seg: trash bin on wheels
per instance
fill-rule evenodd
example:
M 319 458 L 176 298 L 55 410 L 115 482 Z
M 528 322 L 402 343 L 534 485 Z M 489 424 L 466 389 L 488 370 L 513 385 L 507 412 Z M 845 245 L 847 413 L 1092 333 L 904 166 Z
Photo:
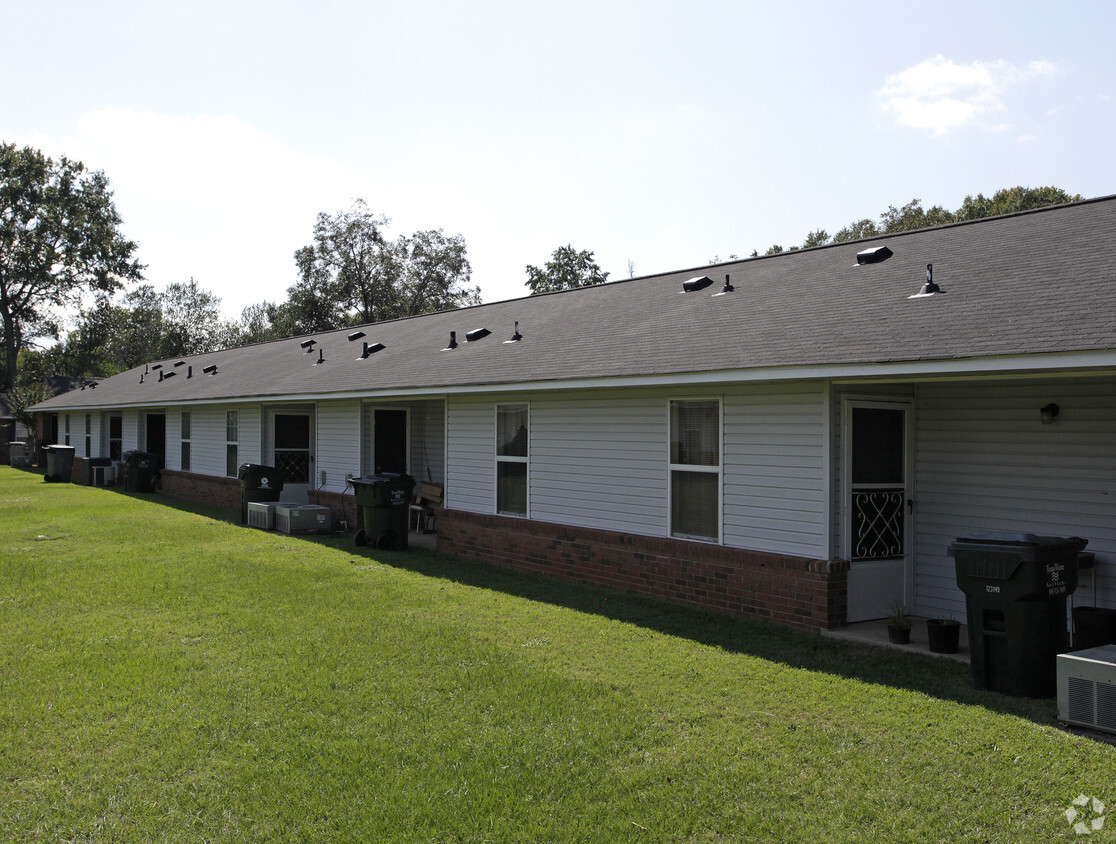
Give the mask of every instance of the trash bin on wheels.
M 947 549 L 956 562 L 956 582 L 967 598 L 967 616 L 974 687 L 1029 697 L 1053 697 L 1056 691 L 1056 655 L 1068 650 L 1067 599 L 1077 587 L 1077 556 L 1088 540 L 1021 533 L 980 533 L 958 539 Z
M 47 462 L 47 467 L 44 480 L 48 482 L 70 482 L 75 453 L 75 448 L 71 446 L 55 444 L 45 446 Z
M 390 550 L 406 550 L 408 546 L 408 513 L 412 492 L 416 483 L 414 478 L 406 474 L 384 473 L 351 479 L 356 503 L 361 509 L 364 527 L 356 533 L 355 543 Z
M 242 523 L 248 524 L 248 503 L 261 503 L 278 502 L 285 483 L 285 472 L 275 467 L 258 464 L 245 463 L 239 466 L 238 473 L 242 491 Z
M 124 491 L 129 492 L 153 492 L 156 473 L 160 467 L 160 461 L 158 455 L 140 451 L 128 451 L 123 454 L 123 461 Z

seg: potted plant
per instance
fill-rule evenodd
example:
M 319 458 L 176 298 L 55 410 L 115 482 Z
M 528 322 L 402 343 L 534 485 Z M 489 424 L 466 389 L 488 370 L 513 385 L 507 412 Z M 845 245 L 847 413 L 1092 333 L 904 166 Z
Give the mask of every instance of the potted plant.
M 959 637 L 960 625 L 957 620 L 947 617 L 927 619 L 927 630 L 929 650 L 934 653 L 956 653 L 959 649 Z
M 895 604 L 887 618 L 887 625 L 889 642 L 899 644 L 910 644 L 911 620 L 902 605 Z

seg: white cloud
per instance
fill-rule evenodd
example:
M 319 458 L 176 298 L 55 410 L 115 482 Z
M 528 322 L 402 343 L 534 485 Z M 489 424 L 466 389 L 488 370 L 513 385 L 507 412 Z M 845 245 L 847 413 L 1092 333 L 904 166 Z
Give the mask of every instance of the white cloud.
M 939 55 L 887 78 L 884 88 L 876 92 L 885 110 L 894 112 L 900 125 L 929 130 L 936 136 L 979 122 L 987 116 L 1001 115 L 1008 110 L 1002 99 L 1006 91 L 1017 83 L 1056 72 L 1055 66 L 1047 61 L 1034 61 L 1021 68 L 1007 61 L 984 62 L 976 61 L 961 65 Z M 982 124 L 987 128 L 999 131 L 1009 127 L 1004 120 Z

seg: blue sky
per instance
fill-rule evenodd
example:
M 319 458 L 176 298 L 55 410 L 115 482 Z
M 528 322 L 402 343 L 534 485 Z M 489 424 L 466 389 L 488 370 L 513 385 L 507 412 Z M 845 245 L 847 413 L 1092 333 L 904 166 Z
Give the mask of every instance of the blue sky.
M 1053 185 L 1090 197 L 1116 193 L 1116 57 L 1116 5 L 1107 2 L 882 4 L 690 2 L 475 2 L 155 3 L 101 2 L 5 3 L 0 45 L 8 72 L 0 94 L 0 140 L 32 145 L 106 171 L 122 218 L 155 286 L 191 278 L 221 296 L 228 316 L 261 299 L 281 300 L 295 279 L 293 251 L 310 242 L 315 216 L 347 209 L 357 197 L 392 219 L 390 235 L 434 228 L 465 235 L 473 274 L 486 302 L 526 295 L 524 265 L 541 265 L 560 244 L 591 250 L 613 279 L 690 267 L 714 258 L 797 244 L 814 228 L 830 231 L 914 198 L 956 209 L 967 194 L 1007 187 Z

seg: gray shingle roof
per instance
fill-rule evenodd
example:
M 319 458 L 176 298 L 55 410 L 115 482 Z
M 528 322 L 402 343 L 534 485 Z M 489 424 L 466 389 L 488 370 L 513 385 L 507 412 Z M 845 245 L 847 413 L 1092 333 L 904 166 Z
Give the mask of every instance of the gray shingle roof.
M 102 381 L 95 390 L 75 391 L 44 402 L 43 408 L 152 405 L 258 397 L 452 389 L 472 386 L 789 367 L 814 367 L 1116 349 L 1116 196 L 1048 209 L 636 279 L 360 327 L 367 336 L 351 343 L 346 338 L 355 328 L 315 335 L 314 353 L 306 354 L 296 338 L 192 357 L 163 383 L 151 372 L 140 382 L 142 367 Z M 895 254 L 881 264 L 857 266 L 856 252 L 885 243 Z M 911 299 L 924 283 L 927 263 L 945 294 Z M 684 280 L 708 274 L 716 283 L 702 291 L 682 293 Z M 362 340 L 383 343 L 386 349 L 359 361 Z M 481 341 L 465 342 L 465 332 L 484 326 L 493 333 Z M 725 274 L 730 274 L 736 291 L 717 297 Z M 451 331 L 457 331 L 458 349 L 444 352 Z M 523 341 L 507 344 L 518 320 Z M 219 368 L 215 376 L 201 374 L 212 363 Z M 320 349 L 325 362 L 314 366 Z

